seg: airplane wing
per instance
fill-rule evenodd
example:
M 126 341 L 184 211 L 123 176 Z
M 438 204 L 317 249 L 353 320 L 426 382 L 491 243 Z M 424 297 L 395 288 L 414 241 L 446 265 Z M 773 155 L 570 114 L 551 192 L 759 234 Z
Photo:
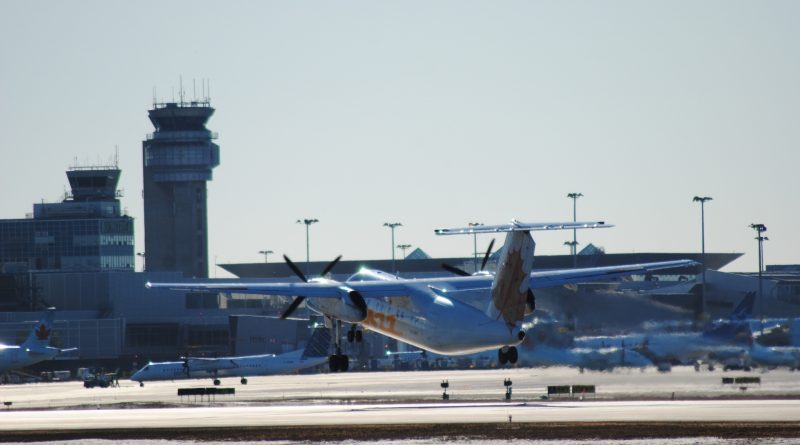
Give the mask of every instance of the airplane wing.
M 490 274 L 462 277 L 417 279 L 404 279 L 385 281 L 343 282 L 326 281 L 318 282 L 273 283 L 267 282 L 220 282 L 146 283 L 147 288 L 165 288 L 175 290 L 217 292 L 228 292 L 292 297 L 297 296 L 312 298 L 340 298 L 350 290 L 356 290 L 365 298 L 413 296 L 419 288 L 429 288 L 435 290 L 436 286 L 447 285 L 459 290 L 471 290 L 490 289 L 493 278 Z M 534 289 L 575 283 L 606 280 L 623 276 L 641 274 L 656 270 L 693 266 L 699 264 L 690 260 L 671 261 L 589 268 L 536 271 L 531 273 L 530 287 Z
M 409 292 L 406 282 L 400 280 L 392 282 L 381 281 L 377 282 L 367 282 L 347 283 L 325 282 L 272 283 L 264 282 L 195 282 L 173 283 L 147 283 L 146 288 L 165 288 L 175 290 L 242 293 L 281 296 L 301 296 L 313 298 L 339 298 L 346 294 L 348 288 L 357 290 L 366 298 L 373 298 L 399 296 L 406 296 Z
M 530 287 L 534 289 L 557 286 L 561 285 L 606 280 L 626 276 L 643 274 L 657 270 L 696 266 L 700 263 L 690 260 L 676 260 L 670 261 L 601 267 L 574 269 L 568 269 L 545 271 L 535 271 L 531 273 Z

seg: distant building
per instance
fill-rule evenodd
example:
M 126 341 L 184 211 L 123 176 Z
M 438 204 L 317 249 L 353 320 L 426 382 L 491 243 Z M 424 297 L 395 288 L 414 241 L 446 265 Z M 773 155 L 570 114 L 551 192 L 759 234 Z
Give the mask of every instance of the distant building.
M 208 277 L 207 226 L 207 195 L 206 182 L 212 179 L 212 169 L 220 164 L 219 146 L 212 142 L 217 136 L 204 126 L 215 111 L 208 101 L 154 104 L 154 108 L 149 111 L 149 117 L 156 130 L 143 141 L 143 186 L 145 229 L 145 267 L 147 271 L 180 271 L 187 277 Z
M 32 218 L 0 220 L 0 271 L 5 272 L 134 270 L 134 242 L 133 219 L 121 213 L 117 184 L 121 173 L 116 167 L 75 167 L 66 172 L 72 190 L 61 203 L 35 203 Z

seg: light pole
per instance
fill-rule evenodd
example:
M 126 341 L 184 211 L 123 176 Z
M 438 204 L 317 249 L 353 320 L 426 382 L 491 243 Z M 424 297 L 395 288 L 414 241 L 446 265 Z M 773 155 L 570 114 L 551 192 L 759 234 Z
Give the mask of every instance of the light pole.
M 477 272 L 478 270 L 478 265 L 477 238 L 477 233 L 473 233 L 474 237 L 474 271 Z M 475 227 L 483 225 L 482 223 L 476 222 L 471 222 L 467 224 L 471 227 Z
M 394 235 L 396 227 L 402 226 L 402 223 L 398 222 L 392 223 L 384 223 L 383 226 L 391 228 L 391 239 L 392 261 L 392 273 L 396 275 L 395 262 L 395 239 Z
M 401 249 L 403 258 L 404 260 L 406 256 L 405 254 L 406 250 L 412 246 L 409 244 L 398 244 L 396 247 L 400 249 Z
M 763 334 L 763 320 L 764 316 L 763 311 L 763 296 L 762 281 L 763 259 L 763 242 L 769 239 L 763 235 L 763 232 L 767 231 L 767 227 L 763 224 L 757 223 L 753 223 L 749 226 L 757 232 L 758 236 L 755 238 L 758 242 L 758 298 L 760 311 L 761 325 L 761 329 Z
M 264 262 L 267 263 L 268 263 L 268 255 L 275 253 L 271 250 L 262 250 L 257 253 L 264 255 Z
M 701 206 L 701 252 L 702 272 L 701 295 L 701 302 L 700 306 L 701 313 L 701 317 L 705 317 L 706 303 L 706 275 L 705 254 L 704 231 L 704 204 L 708 201 L 713 200 L 713 198 L 706 196 L 702 197 L 698 196 L 693 196 L 693 202 L 699 202 Z
M 303 219 L 301 220 L 299 219 L 295 222 L 299 224 L 304 224 L 306 227 L 306 249 L 307 253 L 306 260 L 306 273 L 310 275 L 310 258 L 309 235 L 309 229 L 310 225 L 320 221 L 314 218 L 312 219 Z
M 571 246 L 571 251 L 573 258 L 573 268 L 577 267 L 577 246 L 578 244 L 576 238 L 576 229 L 573 229 L 573 240 Z M 583 196 L 583 194 L 574 192 L 572 193 L 568 193 L 567 197 L 573 200 L 573 222 L 577 222 L 576 215 L 576 205 L 577 199 Z

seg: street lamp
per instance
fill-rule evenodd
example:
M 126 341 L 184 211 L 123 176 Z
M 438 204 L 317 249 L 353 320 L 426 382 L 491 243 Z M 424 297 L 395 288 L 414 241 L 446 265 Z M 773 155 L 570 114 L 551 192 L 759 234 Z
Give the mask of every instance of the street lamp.
M 477 233 L 473 233 L 474 237 L 474 271 L 477 272 L 478 270 L 478 262 L 477 241 Z M 471 222 L 467 224 L 471 227 L 475 227 L 483 225 L 483 223 L 475 222 Z
M 763 232 L 767 231 L 767 227 L 763 224 L 757 223 L 753 223 L 749 226 L 757 232 L 758 236 L 755 238 L 758 242 L 758 296 L 762 326 L 762 334 L 763 332 L 763 298 L 762 281 L 763 259 L 763 242 L 769 239 L 763 235 Z
M 396 273 L 395 266 L 395 240 L 394 233 L 396 227 L 402 226 L 402 223 L 398 222 L 392 223 L 384 223 L 383 226 L 391 228 L 391 239 L 392 261 L 392 273 L 394 274 Z
M 145 252 L 137 252 L 136 255 L 142 258 L 142 270 L 145 271 L 146 271 L 145 254 Z
M 699 202 L 701 206 L 701 251 L 702 273 L 701 296 L 701 314 L 704 318 L 706 307 L 706 288 L 705 290 L 706 282 L 706 266 L 704 236 L 704 204 L 708 201 L 713 200 L 713 198 L 706 196 L 702 197 L 698 196 L 693 196 L 693 202 Z
M 576 229 L 573 229 L 573 239 L 571 247 L 571 251 L 573 258 L 573 268 L 577 267 L 577 251 L 576 247 L 578 244 L 576 238 Z M 568 193 L 567 197 L 573 200 L 573 222 L 577 222 L 576 215 L 576 205 L 577 199 L 584 195 L 581 193 Z
M 295 222 L 299 224 L 304 224 L 306 227 L 306 249 L 307 253 L 306 260 L 306 274 L 310 274 L 310 258 L 309 235 L 309 226 L 320 221 L 314 218 L 313 219 L 303 219 L 301 220 L 299 219 Z
M 403 258 L 404 260 L 406 256 L 405 254 L 406 250 L 412 246 L 409 244 L 398 244 L 396 247 L 400 249 L 401 249 Z
M 275 253 L 271 250 L 262 250 L 257 253 L 264 255 L 264 262 L 267 263 L 268 263 L 268 255 Z

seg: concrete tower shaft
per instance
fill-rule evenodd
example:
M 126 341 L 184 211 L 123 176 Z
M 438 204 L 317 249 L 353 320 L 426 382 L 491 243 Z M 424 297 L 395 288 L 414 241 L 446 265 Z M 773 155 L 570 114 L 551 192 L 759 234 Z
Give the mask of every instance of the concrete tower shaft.
M 143 143 L 143 167 L 145 230 L 145 266 L 148 271 L 181 271 L 188 277 L 208 277 L 206 182 L 212 180 L 212 171 L 219 163 L 219 146 L 212 142 L 218 136 L 206 128 L 205 124 L 214 112 L 208 101 L 155 104 L 148 116 L 156 129 Z

